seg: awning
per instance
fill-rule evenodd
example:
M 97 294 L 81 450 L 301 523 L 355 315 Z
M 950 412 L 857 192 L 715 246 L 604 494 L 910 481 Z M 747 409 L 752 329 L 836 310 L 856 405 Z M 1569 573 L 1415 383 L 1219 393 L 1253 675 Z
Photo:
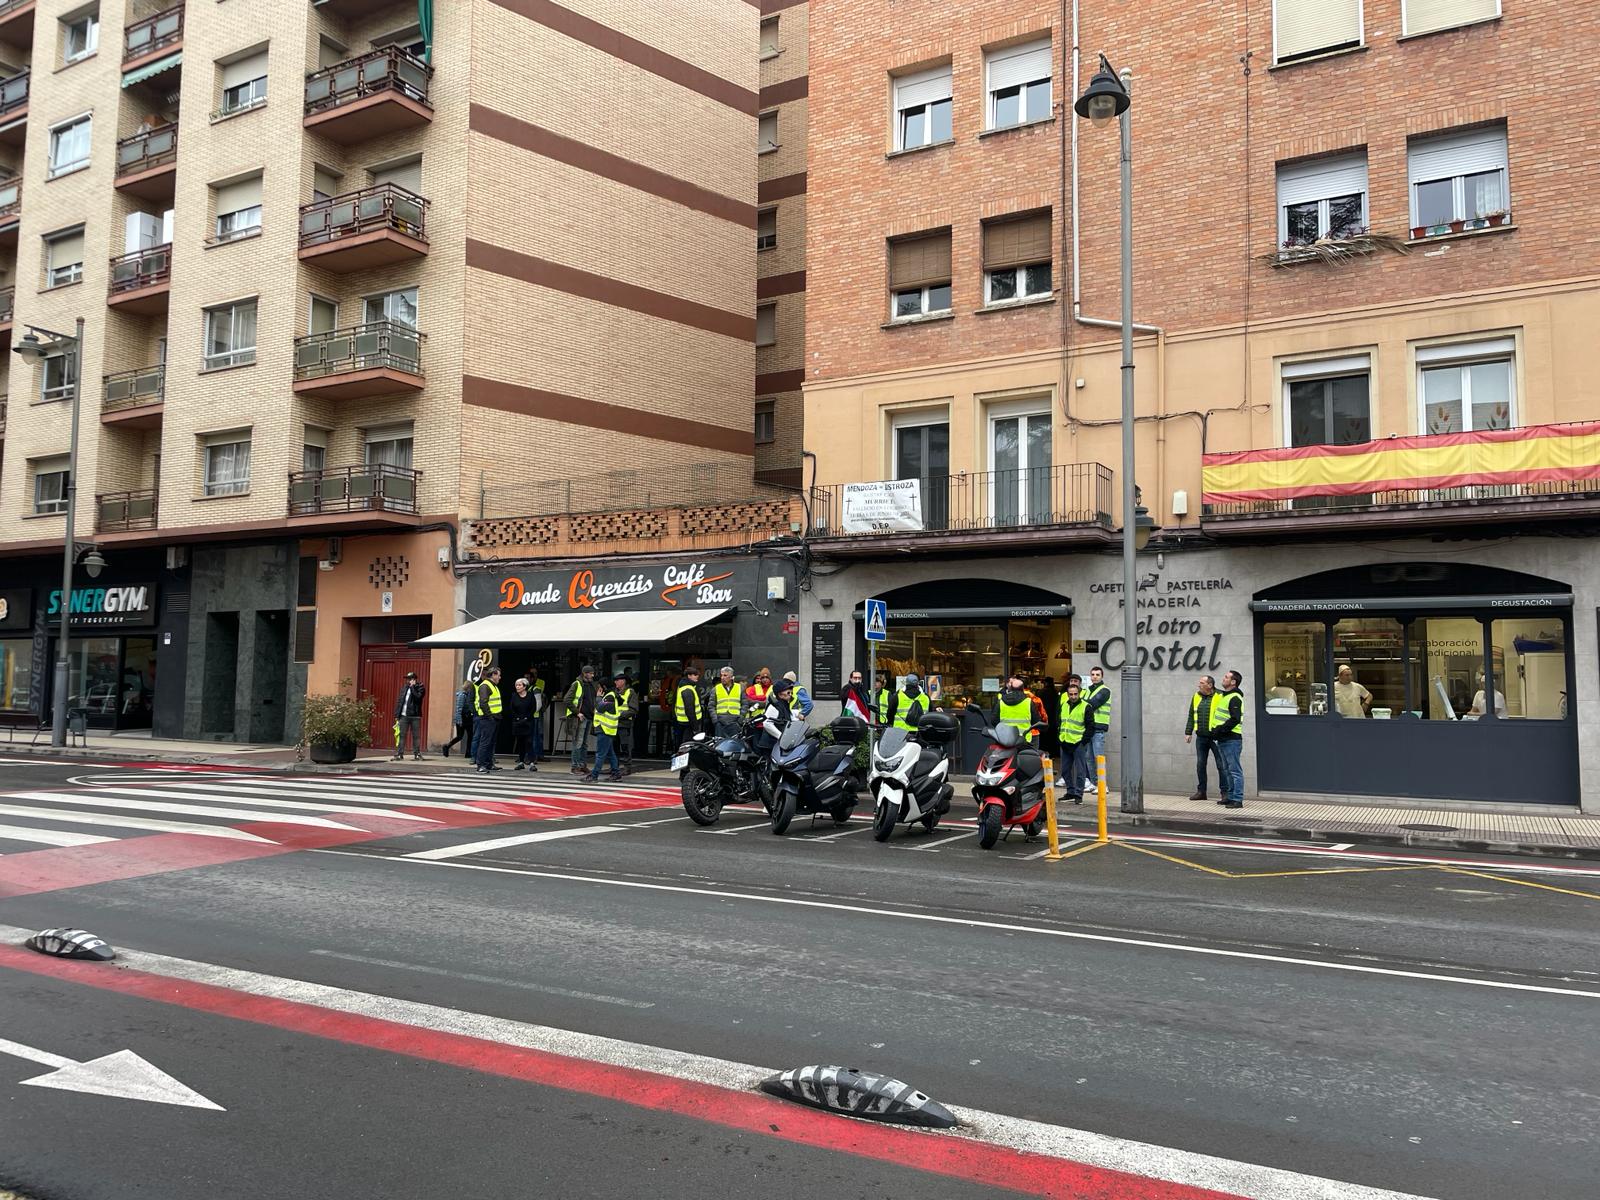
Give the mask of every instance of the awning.
M 1250 602 L 1249 607 L 1254 612 L 1279 613 L 1351 612 L 1423 612 L 1431 610 L 1463 610 L 1553 608 L 1569 608 L 1573 606 L 1573 597 L 1569 594 L 1544 595 L 1470 595 L 1403 597 L 1371 597 L 1259 600 Z
M 890 605 L 887 616 L 891 623 L 898 621 L 940 621 L 952 623 L 991 621 L 1005 619 L 1053 619 L 1071 617 L 1075 610 L 1071 604 L 1035 605 L 989 607 L 940 607 L 915 609 Z M 858 607 L 853 614 L 857 622 L 865 619 L 864 607 Z
M 432 648 L 477 648 L 515 646 L 595 645 L 639 645 L 660 643 L 715 619 L 731 610 L 726 607 L 647 611 L 599 611 L 552 613 L 507 613 L 473 620 L 457 627 L 417 640 L 413 645 Z
M 179 51 L 125 73 L 122 82 L 122 87 L 126 88 L 181 65 L 183 51 Z

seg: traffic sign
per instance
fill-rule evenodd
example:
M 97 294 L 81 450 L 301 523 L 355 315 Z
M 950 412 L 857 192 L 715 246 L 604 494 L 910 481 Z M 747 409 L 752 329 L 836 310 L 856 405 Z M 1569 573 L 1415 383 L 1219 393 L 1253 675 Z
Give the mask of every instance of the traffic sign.
M 865 640 L 876 642 L 885 641 L 887 637 L 887 605 L 885 601 L 877 599 L 866 599 L 865 604 Z

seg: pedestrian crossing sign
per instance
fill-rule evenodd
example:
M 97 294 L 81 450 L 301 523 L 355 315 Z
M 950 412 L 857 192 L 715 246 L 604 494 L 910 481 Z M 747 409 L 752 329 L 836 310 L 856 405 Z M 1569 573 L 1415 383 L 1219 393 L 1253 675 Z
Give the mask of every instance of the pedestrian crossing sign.
M 865 636 L 867 641 L 884 641 L 887 637 L 887 606 L 885 601 L 877 599 L 866 599 L 865 604 Z

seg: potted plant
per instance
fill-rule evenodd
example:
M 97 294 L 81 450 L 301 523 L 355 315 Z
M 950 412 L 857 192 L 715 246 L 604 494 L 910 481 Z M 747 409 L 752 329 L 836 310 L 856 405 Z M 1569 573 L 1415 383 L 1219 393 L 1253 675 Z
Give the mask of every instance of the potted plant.
M 1460 233 L 1464 231 L 1465 225 L 1465 219 L 1454 219 L 1449 224 L 1450 233 Z
M 1490 227 L 1496 227 L 1504 224 L 1507 219 L 1508 215 L 1506 211 L 1502 209 L 1498 209 L 1487 213 L 1483 214 Z
M 1416 226 L 1411 228 L 1411 236 L 1412 240 L 1419 240 L 1428 235 L 1428 226 Z
M 347 693 L 353 682 L 347 677 L 340 680 L 341 692 L 329 695 L 308 695 L 305 701 L 302 724 L 302 741 L 308 748 L 312 762 L 327 764 L 349 763 L 355 759 L 358 746 L 369 744 L 371 723 L 374 715 L 374 704 L 371 698 L 357 698 Z

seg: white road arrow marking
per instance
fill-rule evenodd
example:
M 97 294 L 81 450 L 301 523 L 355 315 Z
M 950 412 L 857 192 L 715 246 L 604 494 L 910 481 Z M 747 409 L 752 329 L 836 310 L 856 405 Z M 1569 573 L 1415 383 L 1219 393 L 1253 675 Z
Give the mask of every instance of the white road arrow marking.
M 82 1062 L 0 1038 L 0 1054 L 21 1058 L 53 1068 L 45 1074 L 19 1082 L 25 1085 L 159 1103 L 224 1111 L 221 1107 L 154 1066 L 130 1050 L 123 1050 L 98 1058 Z

